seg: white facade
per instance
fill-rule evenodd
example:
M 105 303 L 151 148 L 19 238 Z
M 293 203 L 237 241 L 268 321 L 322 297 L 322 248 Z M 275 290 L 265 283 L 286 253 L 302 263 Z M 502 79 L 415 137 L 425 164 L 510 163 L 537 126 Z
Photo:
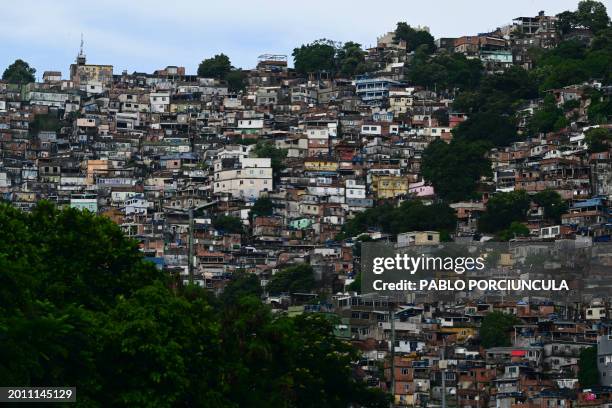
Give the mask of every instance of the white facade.
M 156 92 L 150 94 L 150 100 L 151 112 L 156 113 L 161 113 L 169 111 L 170 97 L 169 92 Z
M 346 199 L 362 199 L 366 198 L 366 188 L 365 184 L 358 184 L 356 180 L 350 179 L 345 182 L 346 187 L 345 192 L 346 190 Z
M 263 129 L 264 125 L 264 123 L 263 119 L 241 119 L 239 120 L 238 121 L 238 126 L 236 126 L 240 129 L 245 129 L 258 130 Z
M 125 202 L 125 208 L 124 210 L 126 215 L 133 214 L 146 214 L 148 206 L 148 201 L 141 196 L 137 196 L 129 198 Z
M 272 182 L 272 176 L 271 159 L 267 158 L 246 158 L 242 157 L 234 162 L 233 167 L 224 167 L 223 160 L 216 160 L 214 164 L 214 180 L 213 189 L 214 193 L 229 193 L 234 197 L 238 197 L 248 199 L 257 199 L 264 192 L 271 191 L 273 187 Z
M 361 128 L 361 133 L 365 135 L 381 135 L 382 133 L 382 126 L 380 125 L 366 124 L 368 125 L 362 125 Z

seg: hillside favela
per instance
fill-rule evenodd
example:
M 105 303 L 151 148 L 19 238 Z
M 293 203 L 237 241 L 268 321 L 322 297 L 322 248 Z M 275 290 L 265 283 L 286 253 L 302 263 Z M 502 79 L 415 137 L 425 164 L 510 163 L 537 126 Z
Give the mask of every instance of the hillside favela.
M 470 31 L 446 38 L 402 13 L 367 45 L 324 38 L 292 45 L 290 54 L 262 52 L 247 68 L 239 68 L 226 52 L 199 56 L 195 67 L 171 59 L 151 72 L 124 71 L 122 61 L 105 61 L 89 48 L 86 30 L 74 44 L 62 44 L 75 52 L 68 64 L 42 71 L 24 56 L 1 68 L 0 97 L 0 387 L 11 387 L 15 399 L 31 398 L 30 387 L 71 387 L 75 407 L 237 407 L 608 408 L 612 406 L 612 85 L 612 27 L 605 3 L 583 0 L 564 12 L 506 15 L 506 23 L 495 29 L 485 17 Z M 363 286 L 367 249 L 382 245 L 395 248 L 481 248 L 489 284 L 469 290 L 431 290 L 376 293 Z M 563 279 L 563 289 L 517 291 L 497 280 L 539 278 Z

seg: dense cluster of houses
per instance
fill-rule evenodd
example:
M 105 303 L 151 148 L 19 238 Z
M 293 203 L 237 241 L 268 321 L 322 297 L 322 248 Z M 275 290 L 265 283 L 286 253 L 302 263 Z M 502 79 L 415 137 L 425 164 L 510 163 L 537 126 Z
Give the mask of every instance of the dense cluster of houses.
M 314 294 L 299 293 L 267 299 L 269 303 L 293 313 L 322 312 L 341 316 L 337 334 L 353 340 L 363 351 L 363 374 L 375 386 L 391 387 L 397 405 L 425 405 L 438 401 L 467 408 L 494 407 L 513 408 L 603 406 L 609 401 L 612 388 L 582 389 L 577 382 L 577 363 L 580 350 L 609 340 L 607 323 L 612 309 L 608 299 L 562 306 L 544 301 L 488 301 L 396 303 L 347 291 L 360 266 L 351 240 L 336 241 L 344 223 L 356 214 L 386 202 L 421 200 L 427 204 L 436 201 L 435 189 L 421 178 L 421 153 L 434 140 L 451 141 L 453 128 L 467 119 L 467 114 L 452 111 L 452 96 L 402 82 L 405 64 L 409 57 L 389 34 L 380 37 L 366 57 L 382 66 L 377 74 L 340 79 L 319 74 L 302 77 L 288 67 L 286 55 L 262 55 L 254 69 L 245 71 L 248 83 L 244 90 L 232 93 L 224 81 L 186 74 L 184 67 L 170 66 L 151 73 L 114 73 L 112 65 L 89 64 L 81 50 L 66 79 L 61 72 L 45 71 L 40 82 L 20 86 L 0 81 L 0 190 L 3 199 L 27 211 L 43 198 L 62 206 L 88 210 L 109 217 L 138 242 L 145 255 L 159 267 L 180 278 L 220 292 L 236 270 L 257 274 L 264 285 L 281 267 L 307 261 L 330 294 L 330 302 L 313 303 Z M 552 91 L 559 107 L 569 100 L 577 100 L 570 127 L 490 151 L 494 176 L 485 182 L 492 188 L 481 200 L 451 203 L 459 218 L 454 237 L 473 237 L 490 193 L 522 190 L 533 193 L 551 188 L 571 204 L 559 225 L 544 224 L 541 211 L 534 207 L 528 223 L 533 240 L 583 237 L 591 241 L 609 241 L 611 229 L 612 170 L 609 151 L 591 154 L 585 141 L 588 100 L 582 97 L 586 85 L 610 92 L 604 85 L 594 81 Z M 530 69 L 528 47 L 554 47 L 559 40 L 554 18 L 541 13 L 534 17 L 520 17 L 508 28 L 481 35 L 437 39 L 437 49 L 479 58 L 492 73 L 516 64 Z M 524 324 L 516 325 L 511 347 L 485 349 L 471 346 L 483 316 L 498 309 L 516 315 Z M 255 216 L 250 210 L 265 198 L 272 210 Z M 437 109 L 449 110 L 448 123 L 440 123 L 433 114 Z M 219 219 L 239 219 L 243 232 Z M 603 364 L 612 363 L 612 346 L 604 345 L 606 353 Z M 527 115 L 543 101 L 534 99 L 525 109 Z M 588 31 L 570 34 L 588 42 Z M 371 238 L 387 238 L 383 233 L 371 231 Z M 392 317 L 396 342 L 390 341 Z

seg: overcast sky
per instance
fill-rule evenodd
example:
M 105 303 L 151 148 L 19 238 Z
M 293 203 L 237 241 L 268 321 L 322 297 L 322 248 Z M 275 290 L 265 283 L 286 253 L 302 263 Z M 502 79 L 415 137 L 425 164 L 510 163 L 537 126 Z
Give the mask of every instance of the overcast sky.
M 295 46 L 321 38 L 328 38 L 337 41 L 356 41 L 367 47 L 375 44 L 377 36 L 394 29 L 396 21 L 406 21 L 409 25 L 427 25 L 434 37 L 457 36 L 489 31 L 509 23 L 516 16 L 534 16 L 540 9 L 552 14 L 576 8 L 577 0 L 389 0 L 385 1 L 361 0 L 316 0 L 304 1 L 258 0 L 142 1 L 132 0 L 110 1 L 58 1 L 2 0 L 0 6 L 0 72 L 17 58 L 24 59 L 36 68 L 39 80 L 44 70 L 60 70 L 65 78 L 78 52 L 81 32 L 84 36 L 86 57 L 89 63 L 112 64 L 116 74 L 123 70 L 151 72 L 169 65 L 185 66 L 188 73 L 195 73 L 198 63 L 204 58 L 222 52 L 228 55 L 235 67 L 254 68 L 259 54 L 273 53 L 289 55 Z M 611 0 L 603 0 L 609 11 Z

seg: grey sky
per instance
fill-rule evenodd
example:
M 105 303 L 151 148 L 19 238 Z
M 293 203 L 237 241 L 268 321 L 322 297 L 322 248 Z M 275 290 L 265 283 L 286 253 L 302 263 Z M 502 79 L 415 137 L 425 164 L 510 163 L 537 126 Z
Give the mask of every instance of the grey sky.
M 17 58 L 24 59 L 37 69 L 39 78 L 44 70 L 60 70 L 65 76 L 78 51 L 81 32 L 85 40 L 85 52 L 90 63 L 113 64 L 117 73 L 123 70 L 149 72 L 170 65 L 185 66 L 188 73 L 195 73 L 198 63 L 204 58 L 222 52 L 228 55 L 234 65 L 246 68 L 255 66 L 258 54 L 276 53 L 289 55 L 295 46 L 320 38 L 327 38 L 339 41 L 355 41 L 367 46 L 375 44 L 377 36 L 393 29 L 397 21 L 406 21 L 411 25 L 427 25 L 434 37 L 467 35 L 488 31 L 510 23 L 513 17 L 535 15 L 540 9 L 552 14 L 576 8 L 577 0 L 438 0 L 416 1 L 314 0 L 299 2 L 273 0 L 191 1 L 61 1 L 5 0 L 0 3 L 0 72 Z M 609 0 L 604 2 L 610 11 Z

